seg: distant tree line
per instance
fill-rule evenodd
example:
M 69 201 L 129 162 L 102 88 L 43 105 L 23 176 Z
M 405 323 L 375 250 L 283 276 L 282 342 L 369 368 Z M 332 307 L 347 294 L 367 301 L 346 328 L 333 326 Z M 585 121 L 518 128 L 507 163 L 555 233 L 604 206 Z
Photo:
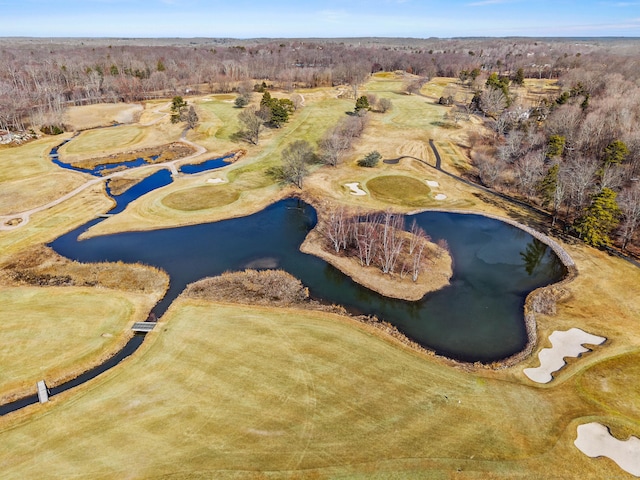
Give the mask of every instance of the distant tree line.
M 297 87 L 352 85 L 354 98 L 358 98 L 357 86 L 372 73 L 380 71 L 402 71 L 418 76 L 423 80 L 437 76 L 472 78 L 479 72 L 496 71 L 499 77 L 520 75 L 524 78 L 557 78 L 566 73 L 589 65 L 606 64 L 608 73 L 617 73 L 624 78 L 638 78 L 637 49 L 633 43 L 594 42 L 590 43 L 567 40 L 505 39 L 414 40 L 408 39 L 288 40 L 213 40 L 185 41 L 88 39 L 67 41 L 52 39 L 5 39 L 0 44 L 0 130 L 23 130 L 29 127 L 54 126 L 63 127 L 63 113 L 66 106 L 101 102 L 138 101 L 153 98 L 164 98 L 193 93 L 238 91 L 247 80 L 258 80 L 279 89 L 290 90 Z M 415 92 L 419 82 L 409 83 L 406 91 Z

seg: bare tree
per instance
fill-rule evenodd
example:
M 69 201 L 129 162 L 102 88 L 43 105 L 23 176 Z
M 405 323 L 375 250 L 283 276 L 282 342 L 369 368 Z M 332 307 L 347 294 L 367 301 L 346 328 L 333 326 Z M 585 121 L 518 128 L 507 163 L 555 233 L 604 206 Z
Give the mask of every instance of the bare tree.
M 506 168 L 506 164 L 498 157 L 492 156 L 485 152 L 477 151 L 472 154 L 473 161 L 478 170 L 479 177 L 483 184 L 490 187 L 497 187 L 500 179 Z
M 381 98 L 378 103 L 378 107 L 381 112 L 385 113 L 392 109 L 393 105 L 391 100 L 387 98 Z
M 381 218 L 377 215 L 373 215 L 368 213 L 363 216 L 359 216 L 355 217 L 355 222 L 352 230 L 355 240 L 357 248 L 357 253 L 361 266 L 371 266 L 377 254 L 378 237 L 378 225 Z
M 572 208 L 577 215 L 585 206 L 593 190 L 595 175 L 598 169 L 598 164 L 594 159 L 578 158 L 570 158 L 561 163 L 559 173 L 561 180 L 565 186 L 565 190 L 569 201 L 568 207 Z
M 518 190 L 524 195 L 529 198 L 534 198 L 538 185 L 543 177 L 545 156 L 543 152 L 530 152 L 515 162 L 514 167 L 515 178 Z
M 325 235 L 332 245 L 336 253 L 339 253 L 341 249 L 345 249 L 347 248 L 350 235 L 352 222 L 350 222 L 344 206 L 340 206 L 330 210 L 324 230 Z
M 380 226 L 380 247 L 378 251 L 380 265 L 383 273 L 393 273 L 396 264 L 401 252 L 405 240 L 404 235 L 398 233 L 404 232 L 404 217 L 387 210 L 384 214 Z
M 622 186 L 627 176 L 626 167 L 616 164 L 606 163 L 599 172 L 600 180 L 600 190 L 607 188 L 617 190 Z
M 422 87 L 429 81 L 429 77 L 410 77 L 404 84 L 404 89 L 406 93 L 411 94 L 419 94 Z
M 249 107 L 239 113 L 238 118 L 245 128 L 239 133 L 240 137 L 253 144 L 258 146 L 259 136 L 264 124 L 264 120 L 258 115 L 258 110 L 254 107 Z
M 494 88 L 486 88 L 482 93 L 480 97 L 480 107 L 485 114 L 496 119 L 500 117 L 500 115 L 507 106 L 508 102 L 504 94 L 501 90 Z
M 281 175 L 283 180 L 293 184 L 302 189 L 304 179 L 308 173 L 308 165 L 313 162 L 315 156 L 310 144 L 305 140 L 296 140 L 287 146 L 282 153 L 282 168 Z
M 409 247 L 409 254 L 411 257 L 411 266 L 412 278 L 414 282 L 417 281 L 418 277 L 421 272 L 423 267 L 422 256 L 425 247 L 430 238 L 422 228 L 418 226 L 415 220 L 412 223 L 410 230 Z
M 331 166 L 337 166 L 341 161 L 344 155 L 349 149 L 351 145 L 351 138 L 343 133 L 339 126 L 337 126 L 330 130 L 319 142 L 319 146 L 321 153 L 321 158 L 324 163 Z
M 632 186 L 622 191 L 618 198 L 618 203 L 623 216 L 619 231 L 619 235 L 622 241 L 622 248 L 625 249 L 640 226 L 640 182 L 636 180 Z

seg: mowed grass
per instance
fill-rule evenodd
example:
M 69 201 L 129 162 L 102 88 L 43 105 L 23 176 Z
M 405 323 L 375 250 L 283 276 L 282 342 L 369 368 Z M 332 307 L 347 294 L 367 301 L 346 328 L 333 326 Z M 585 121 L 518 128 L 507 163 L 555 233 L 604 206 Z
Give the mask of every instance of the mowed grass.
M 115 103 L 102 103 L 93 105 L 79 106 L 71 106 L 66 109 L 64 117 L 64 124 L 74 130 L 79 130 L 108 125 L 112 123 L 131 123 L 143 111 L 143 107 L 139 104 Z
M 125 125 L 89 130 L 82 132 L 72 141 L 60 148 L 59 152 L 62 160 L 66 162 L 72 162 L 145 148 L 158 146 L 179 140 L 183 125 L 164 122 L 150 126 L 132 125 Z
M 236 131 L 239 126 L 232 128 L 224 134 L 219 134 L 221 140 L 201 138 L 196 134 L 194 140 L 220 153 L 234 149 L 246 148 L 247 152 L 240 160 L 217 172 L 215 176 L 222 175 L 229 181 L 228 187 L 236 190 L 244 204 L 233 211 L 222 212 L 226 205 L 218 204 L 222 208 L 215 212 L 209 207 L 199 209 L 167 208 L 168 204 L 180 207 L 188 196 L 194 199 L 202 192 L 202 176 L 182 177 L 163 189 L 159 189 L 132 203 L 125 212 L 102 222 L 92 231 L 97 235 L 133 229 L 138 230 L 206 222 L 230 216 L 238 216 L 243 212 L 252 213 L 282 197 L 282 189 L 275 178 L 269 174 L 269 169 L 281 164 L 282 150 L 295 140 L 307 140 L 315 149 L 318 140 L 341 118 L 345 117 L 345 112 L 353 109 L 352 102 L 334 98 L 326 93 L 322 94 L 313 93 L 305 96 L 305 106 L 298 109 L 286 124 L 277 129 L 264 128 L 258 147 L 240 142 L 227 142 L 223 137 Z M 233 102 L 213 98 L 198 104 L 198 109 L 203 109 L 220 119 L 236 119 L 241 110 L 233 107 Z M 184 193 L 188 188 L 197 189 L 193 194 Z M 223 120 L 216 120 L 222 129 Z M 183 192 L 177 197 L 173 197 L 177 192 Z M 256 95 L 255 100 L 259 101 L 260 96 Z M 165 197 L 170 197 L 167 204 Z
M 373 178 L 366 183 L 366 187 L 369 192 L 376 200 L 413 207 L 427 206 L 433 203 L 430 197 L 430 189 L 424 182 L 414 178 L 402 175 L 387 175 Z
M 106 355 L 112 354 L 127 340 L 126 328 L 136 315 L 142 315 L 132 300 L 141 296 L 108 290 L 99 290 L 88 288 L 54 287 L 46 288 L 17 287 L 0 289 L 0 335 L 2 342 L 0 353 L 0 396 L 6 399 L 18 394 L 34 394 L 36 382 L 45 378 L 50 386 L 56 380 L 77 374 L 79 365 L 97 364 Z
M 80 173 L 64 170 L 52 163 L 48 155 L 51 149 L 62 142 L 67 136 L 47 137 L 30 142 L 24 145 L 0 150 L 0 215 L 6 215 L 21 212 L 47 203 L 56 199 L 84 183 L 86 176 Z
M 511 381 L 466 372 L 428 359 L 380 337 L 369 328 L 332 314 L 219 305 L 182 299 L 173 306 L 136 356 L 77 391 L 58 395 L 48 405 L 29 407 L 36 413 L 27 421 L 0 419 L 0 461 L 4 478 L 33 478 L 46 470 L 48 478 L 157 478 L 163 476 L 179 478 L 298 478 L 311 476 L 315 478 L 448 478 L 457 470 L 462 478 L 604 478 L 611 473 L 612 463 L 593 461 L 575 449 L 557 449 L 556 444 L 574 417 L 598 412 L 567 387 L 550 392 Z
M 166 206 L 173 209 L 187 211 L 192 211 L 219 207 L 237 201 L 241 194 L 235 189 L 223 186 L 213 185 L 205 185 L 184 190 L 173 192 L 162 199 L 162 203 Z

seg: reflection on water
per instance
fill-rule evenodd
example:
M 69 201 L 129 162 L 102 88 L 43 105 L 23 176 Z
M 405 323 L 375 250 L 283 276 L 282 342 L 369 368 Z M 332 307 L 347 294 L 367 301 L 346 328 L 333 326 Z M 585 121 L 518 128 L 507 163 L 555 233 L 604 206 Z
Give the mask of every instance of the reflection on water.
M 534 275 L 537 270 L 541 268 L 545 268 L 548 275 L 555 277 L 563 275 L 565 271 L 565 267 L 557 255 L 548 255 L 550 247 L 539 239 L 532 237 L 530 242 L 526 246 L 524 251 L 519 252 L 524 262 L 526 272 L 530 275 Z
M 61 254 L 80 261 L 112 261 L 139 262 L 160 267 L 170 275 L 171 283 L 167 295 L 153 310 L 160 316 L 187 284 L 202 278 L 240 269 L 257 260 L 266 259 L 300 279 L 314 298 L 343 306 L 353 312 L 375 316 L 393 324 L 413 340 L 442 354 L 467 361 L 494 361 L 520 351 L 527 342 L 522 309 L 527 293 L 538 287 L 559 280 L 564 273 L 556 270 L 557 256 L 533 242 L 531 236 L 505 223 L 477 215 L 427 212 L 413 216 L 434 240 L 447 239 L 455 262 L 451 285 L 416 302 L 409 302 L 383 297 L 361 286 L 322 260 L 299 251 L 299 246 L 316 221 L 315 209 L 299 200 L 289 199 L 277 203 L 251 216 L 208 224 L 144 232 L 131 232 L 76 241 L 81 229 L 59 238 L 51 246 Z

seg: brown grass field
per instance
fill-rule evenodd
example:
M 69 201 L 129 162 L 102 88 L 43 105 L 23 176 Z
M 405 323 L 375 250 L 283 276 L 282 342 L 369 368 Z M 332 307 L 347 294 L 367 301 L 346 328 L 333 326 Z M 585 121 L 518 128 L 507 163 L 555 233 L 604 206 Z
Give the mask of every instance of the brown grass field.
M 558 240 L 576 261 L 578 276 L 564 287 L 568 293 L 553 316 L 537 315 L 538 344 L 533 355 L 510 367 L 464 365 L 415 351 L 371 326 L 335 313 L 266 306 L 230 304 L 183 297 L 175 302 L 138 351 L 119 366 L 84 385 L 0 419 L 0 477 L 9 479 L 42 476 L 49 478 L 432 478 L 443 479 L 632 478 L 607 458 L 590 459 L 574 447 L 577 426 L 594 420 L 607 425 L 616 438 L 640 437 L 640 269 L 599 250 Z M 375 76 L 360 89 L 393 100 L 393 109 L 386 114 L 372 112 L 369 126 L 340 167 L 315 167 L 299 194 L 316 205 L 331 203 L 362 209 L 410 211 L 426 208 L 487 212 L 535 226 L 545 220 L 437 171 L 428 142 L 432 137 L 443 152 L 444 169 L 455 174 L 457 165 L 467 166 L 468 133 L 481 127 L 477 120 L 459 122 L 459 128 L 442 128 L 446 110 L 436 100 L 447 89 L 462 97 L 466 93 L 454 79 L 433 79 L 418 96 L 401 94 L 403 76 L 388 74 Z M 0 333 L 4 347 L 0 355 L 0 397 L 50 375 L 64 376 L 83 369 L 119 343 L 131 321 L 144 319 L 154 295 L 84 287 L 1 286 L 0 291 Z M 99 224 L 92 234 L 200 223 L 249 214 L 297 190 L 277 185 L 264 171 L 279 162 L 279 152 L 292 140 L 306 139 L 314 144 L 329 126 L 353 107 L 351 100 L 339 99 L 334 88 L 302 92 L 306 103 L 282 129 L 267 131 L 240 161 L 210 174 L 176 178 L 174 182 L 133 202 L 126 211 Z M 0 150 L 0 177 L 2 209 L 15 208 L 8 192 L 19 193 L 43 180 L 44 190 L 24 200 L 35 206 L 82 182 L 82 176 L 54 169 L 45 155 L 60 139 L 45 138 L 20 147 Z M 34 216 L 20 229 L 0 232 L 0 261 L 3 265 L 32 246 L 44 244 L 107 209 L 110 204 L 99 184 L 61 204 Z M 69 144 L 67 154 L 83 158 L 163 144 L 178 137 L 181 129 L 168 124 L 167 102 L 149 102 L 132 125 L 85 132 Z M 574 326 L 607 338 L 607 342 L 576 359 L 572 357 L 549 384 L 535 384 L 521 370 L 538 365 L 537 351 L 550 346 L 548 335 Z M 193 98 L 202 124 L 187 138 L 206 147 L 212 157 L 239 147 L 229 138 L 234 129 L 233 95 Z M 395 165 L 360 168 L 356 161 L 376 149 L 386 158 L 416 157 L 427 163 L 405 158 Z M 343 184 L 357 181 L 369 194 L 356 198 Z M 552 87 L 548 82 L 533 82 L 531 98 Z M 403 189 L 392 178 L 407 177 L 417 189 Z M 419 192 L 427 180 L 436 180 L 440 186 Z M 221 186 L 206 183 L 213 176 L 229 181 Z M 97 309 L 104 313 L 94 321 L 87 320 Z M 22 365 L 26 352 L 39 352 Z M 114 115 L 111 110 L 102 116 L 107 124 Z M 444 201 L 432 199 L 438 192 L 448 196 Z

